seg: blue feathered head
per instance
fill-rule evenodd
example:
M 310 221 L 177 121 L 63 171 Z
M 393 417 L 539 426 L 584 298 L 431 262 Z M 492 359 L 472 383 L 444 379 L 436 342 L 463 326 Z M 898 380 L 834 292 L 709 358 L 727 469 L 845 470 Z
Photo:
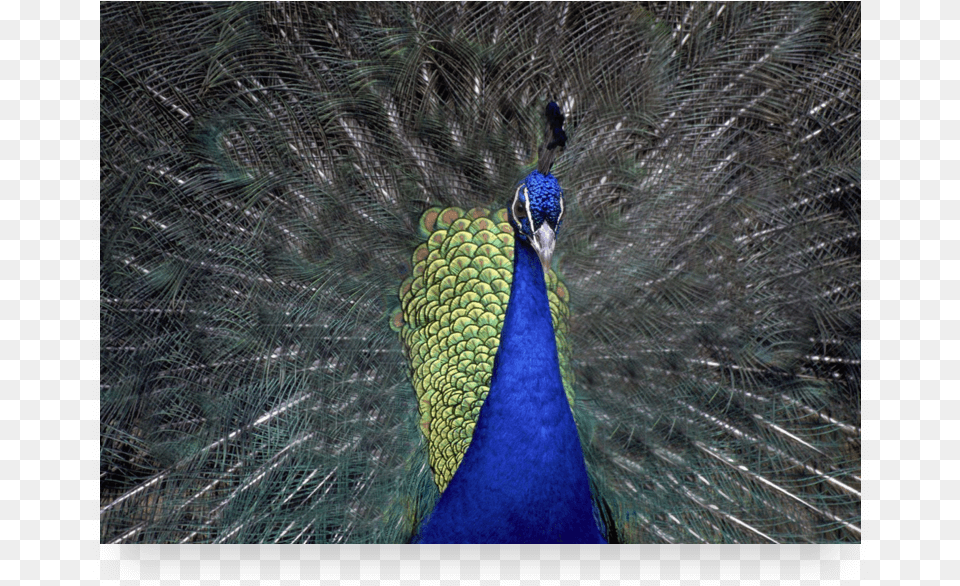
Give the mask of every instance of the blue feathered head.
M 509 218 L 517 237 L 523 241 L 530 243 L 537 253 L 545 269 L 549 268 L 556 239 L 561 224 L 564 210 L 563 193 L 557 181 L 552 174 L 543 175 L 535 169 L 518 185 L 508 209 Z

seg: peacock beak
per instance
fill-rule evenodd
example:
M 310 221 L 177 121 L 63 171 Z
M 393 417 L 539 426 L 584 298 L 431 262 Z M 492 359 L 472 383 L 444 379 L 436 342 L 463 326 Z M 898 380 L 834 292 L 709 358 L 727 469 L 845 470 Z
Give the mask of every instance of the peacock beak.
M 541 261 L 545 273 L 549 270 L 556 240 L 556 233 L 545 221 L 536 232 L 534 232 L 531 243 Z

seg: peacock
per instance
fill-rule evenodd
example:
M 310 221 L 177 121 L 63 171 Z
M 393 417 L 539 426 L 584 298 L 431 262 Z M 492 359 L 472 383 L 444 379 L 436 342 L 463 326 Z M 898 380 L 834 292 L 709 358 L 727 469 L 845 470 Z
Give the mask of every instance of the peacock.
M 101 6 L 101 543 L 552 543 L 818 543 L 860 542 L 860 4 L 825 3 L 111 3 Z
M 561 372 L 555 323 L 565 315 L 556 309 L 561 303 L 553 287 L 549 297 L 543 272 L 549 270 L 564 212 L 563 192 L 550 170 L 557 151 L 565 145 L 564 118 L 556 102 L 547 104 L 547 134 L 537 167 L 517 186 L 505 212 L 510 226 L 495 227 L 487 210 L 477 210 L 463 217 L 455 211 L 436 211 L 436 217 L 445 217 L 447 229 L 433 231 L 426 247 L 418 248 L 415 278 L 402 284 L 404 305 L 398 320 L 404 327 L 414 386 L 421 398 L 422 427 L 431 447 L 430 463 L 443 494 L 416 539 L 422 543 L 604 543 L 593 513 L 588 474 Z M 507 254 L 513 241 L 512 260 Z

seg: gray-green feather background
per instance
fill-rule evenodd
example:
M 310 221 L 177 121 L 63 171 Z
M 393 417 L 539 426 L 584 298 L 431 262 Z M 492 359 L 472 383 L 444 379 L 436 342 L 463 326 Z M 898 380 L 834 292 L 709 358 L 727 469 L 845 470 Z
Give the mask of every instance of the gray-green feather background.
M 555 264 L 571 294 L 570 342 L 576 376 L 576 412 L 599 509 L 619 540 L 630 542 L 858 542 L 860 538 L 860 11 L 859 4 L 577 3 L 524 4 L 106 4 L 101 6 L 101 542 L 405 542 L 436 499 L 399 338 L 388 322 L 409 267 L 420 214 L 430 206 L 502 206 L 537 155 L 545 102 L 556 99 L 567 115 L 568 147 L 554 167 L 568 201 Z

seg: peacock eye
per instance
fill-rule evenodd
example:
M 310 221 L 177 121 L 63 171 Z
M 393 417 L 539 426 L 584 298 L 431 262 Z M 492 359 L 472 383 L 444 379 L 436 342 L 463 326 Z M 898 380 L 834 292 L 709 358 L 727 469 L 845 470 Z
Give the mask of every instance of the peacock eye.
M 518 220 L 522 219 L 527 217 L 526 209 L 522 202 L 518 199 L 514 201 L 513 211 L 514 217 Z

